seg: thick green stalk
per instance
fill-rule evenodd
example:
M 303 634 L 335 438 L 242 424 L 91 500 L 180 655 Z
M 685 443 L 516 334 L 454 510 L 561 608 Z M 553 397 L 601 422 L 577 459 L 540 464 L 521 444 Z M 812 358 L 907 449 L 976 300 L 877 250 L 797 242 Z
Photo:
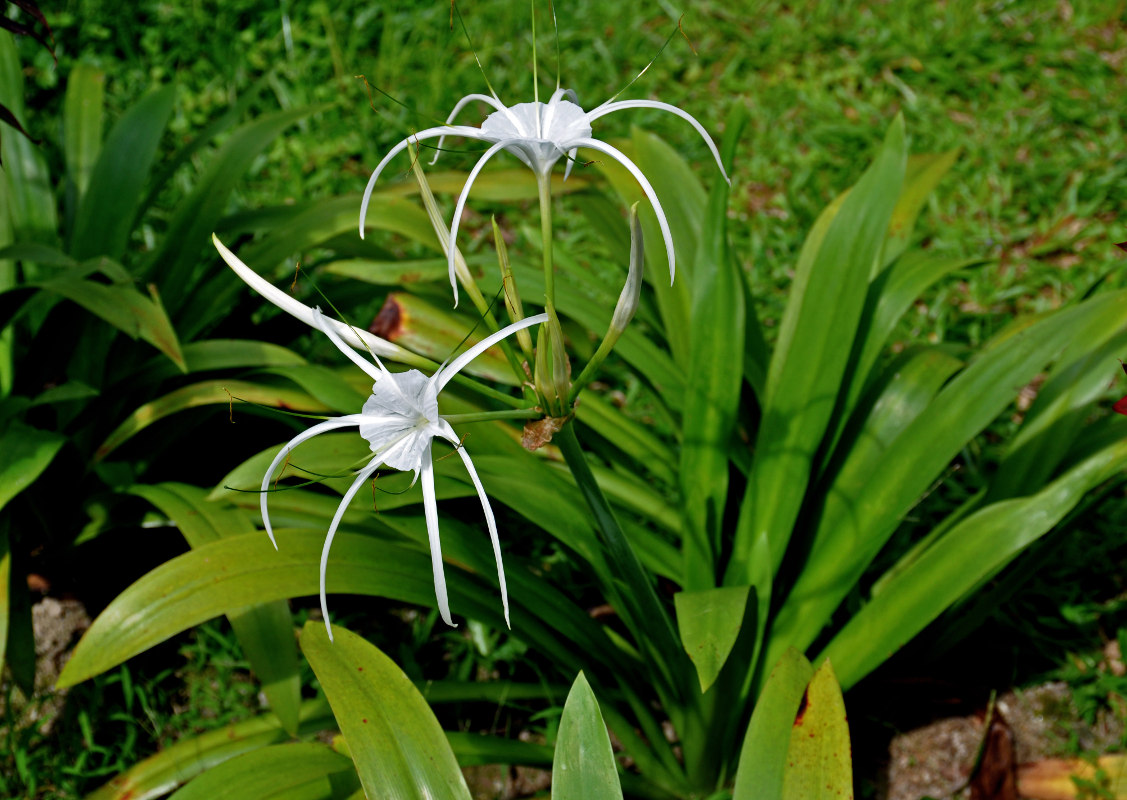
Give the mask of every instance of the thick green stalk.
M 681 675 L 682 669 L 671 668 L 679 662 L 684 652 L 667 610 L 659 601 L 652 582 L 622 531 L 605 496 L 597 483 L 575 434 L 573 421 L 568 421 L 552 439 L 557 444 L 576 482 L 594 517 L 594 526 L 607 550 L 613 567 L 629 592 L 620 594 L 620 601 L 640 629 L 634 632 L 641 647 L 655 657 L 655 667 L 662 672 L 675 697 L 682 695 L 683 682 L 675 677 Z

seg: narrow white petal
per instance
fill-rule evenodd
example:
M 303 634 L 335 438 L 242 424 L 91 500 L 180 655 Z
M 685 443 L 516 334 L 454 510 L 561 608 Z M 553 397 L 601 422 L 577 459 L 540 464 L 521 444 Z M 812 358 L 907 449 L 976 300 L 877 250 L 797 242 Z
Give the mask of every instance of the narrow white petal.
M 443 566 L 437 514 L 432 455 L 429 448 L 424 455 L 421 467 L 421 484 L 425 517 L 427 526 L 437 604 L 443 621 L 451 627 L 457 627 L 451 618 Z
M 487 349 L 516 331 L 548 321 L 548 316 L 545 312 L 524 319 L 510 325 L 492 334 L 476 344 L 460 355 L 447 365 L 440 368 L 432 377 L 436 390 L 440 392 L 453 377 L 471 361 Z
M 291 315 L 312 327 L 316 327 L 313 318 L 313 309 L 290 296 L 267 281 L 251 269 L 233 253 L 213 233 L 212 242 L 224 260 L 241 279 L 266 299 Z M 418 357 L 401 347 L 363 330 L 359 330 L 335 320 L 325 320 L 344 341 L 354 348 L 386 357 L 411 363 L 418 361 Z
M 448 422 L 441 420 L 443 435 L 454 445 L 466 468 L 480 499 L 486 519 L 496 565 L 506 625 L 511 629 L 507 588 L 495 519 L 487 496 L 474 466 L 464 447 L 459 446 L 459 439 Z
M 551 130 L 558 106 L 559 101 L 561 100 L 567 90 L 557 88 L 553 93 L 547 103 L 543 113 L 542 121 L 544 130 Z
M 654 190 L 648 180 L 639 168 L 622 152 L 610 145 L 592 138 L 573 140 L 567 144 L 579 147 L 584 147 L 601 152 L 615 159 L 632 174 L 653 206 L 663 237 L 667 253 L 671 283 L 672 284 L 675 273 L 675 254 L 671 235 L 666 217 Z
M 472 101 L 479 101 L 484 102 L 491 106 L 496 110 L 500 111 L 505 109 L 505 106 L 497 99 L 491 96 L 478 93 L 471 93 L 462 98 L 455 104 L 454 108 L 446 120 L 446 124 L 450 125 L 465 106 Z M 434 165 L 437 161 L 444 143 L 445 134 L 440 137 L 436 147 L 435 155 L 430 164 Z
M 650 108 L 665 111 L 678 116 L 690 123 L 703 138 L 710 150 L 722 174 L 730 186 L 731 182 L 725 171 L 718 149 L 713 140 L 706 130 L 692 115 L 673 105 L 657 101 L 643 100 L 629 100 L 605 104 L 587 114 L 587 120 L 592 121 L 598 118 L 617 111 L 634 108 Z
M 388 372 L 376 356 L 376 365 L 370 363 L 364 359 L 353 349 L 347 346 L 328 324 L 319 307 L 313 307 L 313 324 L 326 335 L 343 354 L 357 365 L 375 381 L 381 380 Z
M 341 520 L 351 501 L 359 489 L 381 465 L 381 461 L 375 460 L 362 469 L 343 497 L 330 524 L 323 547 L 320 565 L 320 603 L 324 622 L 329 639 L 333 640 L 327 605 L 327 568 L 330 549 Z
M 469 192 L 475 180 L 488 160 L 505 147 L 505 142 L 496 142 L 485 152 L 472 169 L 458 198 L 448 239 L 448 262 L 449 276 L 455 299 L 455 308 L 458 301 L 458 290 L 455 269 L 456 237 L 460 224 L 460 219 L 465 207 Z
M 277 550 L 277 543 L 274 536 L 268 513 L 268 491 L 276 469 L 292 450 L 305 441 L 321 433 L 343 427 L 359 425 L 362 420 L 362 415 L 357 414 L 331 419 L 316 425 L 300 433 L 291 439 L 279 452 L 272 461 L 265 474 L 262 483 L 260 493 L 260 509 L 265 529 L 271 541 Z
M 372 192 L 380 174 L 393 157 L 403 150 L 410 144 L 426 139 L 451 135 L 464 136 L 470 138 L 481 138 L 480 130 L 474 127 L 445 125 L 431 128 L 415 133 L 396 144 L 379 163 L 368 181 L 362 200 L 359 221 L 359 228 L 360 238 L 363 239 L 365 234 L 365 222 L 367 210 Z

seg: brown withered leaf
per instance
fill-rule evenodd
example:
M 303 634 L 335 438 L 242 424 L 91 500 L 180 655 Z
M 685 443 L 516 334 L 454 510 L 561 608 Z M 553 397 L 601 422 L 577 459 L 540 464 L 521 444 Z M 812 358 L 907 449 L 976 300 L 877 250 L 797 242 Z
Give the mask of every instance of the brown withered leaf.
M 560 430 L 569 417 L 545 417 L 539 420 L 529 422 L 525 424 L 522 433 L 521 443 L 524 448 L 530 451 L 534 451 L 549 443 L 556 432 Z
M 1018 800 L 1013 731 L 995 706 L 989 720 L 989 727 L 986 733 L 980 764 L 969 784 L 971 800 Z

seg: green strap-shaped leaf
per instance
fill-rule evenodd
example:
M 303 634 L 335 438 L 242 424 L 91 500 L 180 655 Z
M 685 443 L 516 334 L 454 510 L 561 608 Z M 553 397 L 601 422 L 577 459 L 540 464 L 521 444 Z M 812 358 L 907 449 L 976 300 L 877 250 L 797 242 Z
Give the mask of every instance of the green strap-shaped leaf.
M 150 800 L 161 797 L 206 771 L 236 756 L 285 741 L 290 737 L 273 714 L 265 714 L 190 738 L 183 739 L 138 763 L 86 796 L 83 800 Z M 329 706 L 322 698 L 302 703 L 299 733 L 309 735 L 332 727 L 334 722 Z
M 958 149 L 942 153 L 913 155 L 908 158 L 905 173 L 904 186 L 891 217 L 888 234 L 883 246 L 880 260 L 873 265 L 879 269 L 889 265 L 905 251 L 911 238 L 915 222 L 927 199 L 943 177 L 955 162 L 958 155 Z
M 691 278 L 692 290 L 686 387 L 683 411 L 679 474 L 685 521 L 682 541 L 685 589 L 704 590 L 716 585 L 716 571 L 721 545 L 721 531 L 727 500 L 730 465 L 729 457 L 743 383 L 744 334 L 746 314 L 741 265 L 730 254 L 727 237 L 728 184 L 718 177 L 712 190 Z M 726 149 L 730 151 L 743 128 L 746 116 L 730 120 L 725 137 Z
M 1104 294 L 1077 306 L 1041 318 L 1016 322 L 992 340 L 969 366 L 948 382 L 928 408 L 903 429 L 872 469 L 840 471 L 831 486 L 810 547 L 811 555 L 776 618 L 768 658 L 789 646 L 807 647 L 895 529 L 898 523 L 967 442 L 987 426 L 1013 400 L 1015 388 L 1026 384 L 1071 341 L 1097 340 L 1127 323 L 1127 291 Z
M 1127 439 L 1121 439 L 1075 466 L 1044 489 L 1031 497 L 994 503 L 961 522 L 894 578 L 836 635 L 824 653 L 838 664 L 844 686 L 851 686 L 908 641 L 979 582 L 1054 527 L 1090 490 L 1121 472 L 1127 462 Z
M 43 150 L 36 143 L 23 136 L 7 135 L 0 138 L 0 161 L 3 165 L 0 181 L 6 180 L 7 188 L 3 213 L 9 214 L 15 241 L 57 245 L 58 239 L 57 206 L 54 187 Z M 28 122 L 24 107 L 24 77 L 15 48 L 13 36 L 7 31 L 0 30 L 0 106 L 4 106 L 22 123 Z
M 334 641 L 330 641 L 322 623 L 311 620 L 301 633 L 301 645 L 331 705 L 368 797 L 402 800 L 469 800 L 470 795 L 454 755 L 437 720 L 416 688 L 399 667 L 371 643 L 339 626 L 335 630 Z
M 263 372 L 280 376 L 290 380 L 318 401 L 332 409 L 344 413 L 358 413 L 370 393 L 370 380 L 365 376 L 365 388 L 368 392 L 360 391 L 346 378 L 356 376 L 356 370 L 350 365 L 341 371 L 314 364 L 301 364 L 303 365 L 283 366 L 265 368 Z
M 285 599 L 250 607 L 227 615 L 241 647 L 254 673 L 261 682 L 270 706 L 289 733 L 297 735 L 301 700 L 300 674 L 292 613 Z M 128 491 L 146 499 L 168 516 L 179 528 L 191 547 L 197 547 L 224 537 L 253 533 L 256 529 L 248 515 L 241 511 L 206 499 L 206 490 L 176 482 L 153 486 L 134 486 Z
M 621 800 L 622 792 L 610 740 L 596 699 L 584 674 L 580 671 L 569 693 L 560 722 L 552 774 L 552 797 L 556 800 Z
M 782 800 L 853 800 L 851 745 L 844 704 L 840 687 L 828 659 L 814 672 L 790 734 L 790 741 L 783 783 Z
M 157 348 L 171 359 L 182 371 L 186 369 L 177 335 L 163 307 L 159 297 L 153 290 L 148 298 L 128 285 L 108 285 L 92 281 L 68 278 L 58 278 L 39 284 L 42 289 L 62 296 L 76 303 L 134 339 L 140 338 Z
M 94 168 L 102 146 L 105 72 L 89 64 L 79 63 L 73 67 L 67 79 L 63 121 L 64 145 L 68 177 L 72 183 L 74 192 L 72 209 L 79 207 L 89 185 Z
M 263 272 L 270 273 L 281 263 L 311 248 L 316 247 L 340 234 L 356 234 L 361 195 L 345 195 L 320 202 L 240 251 L 241 259 Z M 391 232 L 438 250 L 440 246 L 428 217 L 415 199 L 391 196 L 384 192 L 376 192 L 370 197 L 368 219 L 370 227 Z
M 656 476 L 670 483 L 676 480 L 675 458 L 669 446 L 653 433 L 650 427 L 638 423 L 627 417 L 599 394 L 588 388 L 580 393 L 576 407 L 577 418 L 641 464 Z
M 238 408 L 239 400 L 302 412 L 319 413 L 330 411 L 328 407 L 303 391 L 240 380 L 209 380 L 183 387 L 139 407 L 111 433 L 96 451 L 95 458 L 100 460 L 137 433 L 160 419 L 183 410 L 208 405 L 231 404 L 232 412 Z
M 173 794 L 168 800 L 244 800 L 248 798 L 259 800 L 314 800 L 334 796 L 334 787 L 328 778 L 333 775 L 352 773 L 352 766 L 348 757 L 335 752 L 325 745 L 313 743 L 289 743 L 265 747 L 234 757 L 201 775 Z
M 259 680 L 270 706 L 288 732 L 296 736 L 301 699 L 300 667 L 296 649 L 294 620 L 287 601 L 278 600 L 257 605 L 240 611 L 227 612 L 227 617 L 252 670 Z
M 101 613 L 81 640 L 59 679 L 59 686 L 69 686 L 100 673 L 166 639 L 211 618 L 256 604 L 292 597 L 317 595 L 319 588 L 318 566 L 325 534 L 325 530 L 282 530 L 277 531 L 279 548 L 276 552 L 262 532 L 225 538 L 196 548 L 150 571 L 121 594 Z M 421 605 L 434 604 L 434 589 L 429 555 L 423 551 L 361 535 L 342 533 L 336 537 L 328 564 L 328 593 L 373 594 Z M 491 590 L 479 589 L 448 568 L 452 606 L 468 616 L 504 626 L 499 603 Z
M 175 287 L 179 293 L 166 297 L 172 316 L 181 322 L 181 312 L 187 307 L 198 313 L 189 312 L 183 319 L 190 322 L 183 329 L 189 339 L 211 316 L 206 308 L 195 309 L 187 303 L 192 299 L 193 272 L 203 250 L 209 249 L 208 236 L 215 229 L 216 223 L 226 210 L 230 194 L 253 160 L 287 127 L 315 110 L 306 108 L 283 111 L 264 116 L 237 129 L 211 158 L 205 171 L 188 197 L 179 204 L 161 244 L 150 256 L 143 270 L 146 278 L 159 280 L 162 286 Z
M 119 261 L 124 255 L 162 135 L 171 115 L 176 87 L 168 85 L 148 94 L 126 111 L 110 131 L 91 174 L 89 188 L 79 206 L 69 250 L 79 261 L 103 255 Z
M 870 472 L 885 458 L 888 451 L 903 430 L 924 412 L 947 380 L 964 365 L 962 361 L 941 349 L 935 347 L 907 352 L 892 362 L 859 404 L 864 416 L 851 422 L 833 455 L 829 470 L 839 470 L 841 474 L 861 476 Z
M 297 366 L 307 363 L 305 359 L 287 348 L 266 342 L 254 340 L 210 339 L 182 344 L 181 350 L 188 374 L 194 373 L 237 368 L 259 368 Z M 180 374 L 159 358 L 155 358 L 138 368 L 151 383 Z
M 727 659 L 740 633 L 749 597 L 750 587 L 740 587 L 724 587 L 695 591 L 682 591 L 674 596 L 679 633 L 683 644 L 696 669 L 702 692 L 708 691 Z
M 734 586 L 751 582 L 751 552 L 764 546 L 758 541 L 765 538 L 773 573 L 780 567 L 811 476 L 812 462 L 835 407 L 861 317 L 871 270 L 888 229 L 889 219 L 902 184 L 906 157 L 903 117 L 896 117 L 875 160 L 855 186 L 819 220 L 803 248 L 770 366 L 752 467 L 734 540 L 733 558 L 724 583 Z
M 16 421 L 0 434 L 0 453 L 4 454 L 0 466 L 0 511 L 13 498 L 33 483 L 48 466 L 66 441 L 66 437 L 56 433 L 37 429 Z
M 733 792 L 732 800 L 781 800 L 785 773 L 787 767 L 791 733 L 802 700 L 815 671 L 805 657 L 793 648 L 786 650 L 772 670 L 757 701 L 742 747 Z
M 460 766 L 495 764 L 515 764 L 548 767 L 552 764 L 553 750 L 546 745 L 538 744 L 486 734 L 452 732 L 448 730 L 445 735 Z M 425 691 L 428 686 L 423 686 L 419 688 Z M 427 695 L 427 702 L 434 703 Z M 505 696 L 501 693 L 500 698 L 504 700 Z
M 320 268 L 322 273 L 381 286 L 402 286 L 411 284 L 448 282 L 448 262 L 445 256 L 425 259 L 407 259 L 384 261 L 356 258 L 336 260 Z M 478 277 L 484 274 L 483 266 L 489 262 L 484 259 L 467 259 L 472 274 Z
M 1093 402 L 1107 394 L 1110 366 L 1127 348 L 1127 330 L 1107 331 L 1110 336 L 1104 343 L 1099 338 L 1082 343 L 1086 350 L 1079 358 L 1057 365 L 1039 390 L 1033 407 L 1018 432 L 1008 444 L 1007 450 L 988 489 L 987 500 L 992 501 L 1031 493 L 1039 488 L 1055 471 L 1089 420 Z
M 839 431 L 846 424 L 860 396 L 867 387 L 878 359 L 897 323 L 914 301 L 931 285 L 952 272 L 982 262 L 978 260 L 937 257 L 924 252 L 906 255 L 875 278 L 870 285 L 858 333 L 858 342 L 854 349 L 849 372 L 846 377 L 848 385 L 838 425 Z

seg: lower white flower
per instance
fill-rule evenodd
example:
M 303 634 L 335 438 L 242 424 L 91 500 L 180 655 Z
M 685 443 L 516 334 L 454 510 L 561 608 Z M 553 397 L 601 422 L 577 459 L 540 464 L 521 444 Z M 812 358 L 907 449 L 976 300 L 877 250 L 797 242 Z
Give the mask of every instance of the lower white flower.
M 339 350 L 375 380 L 372 392 L 359 413 L 329 419 L 297 435 L 280 450 L 268 468 L 262 482 L 261 511 L 267 533 L 277 548 L 269 517 L 267 504 L 269 487 L 276 470 L 294 448 L 318 434 L 344 427 L 357 426 L 374 454 L 372 461 L 360 471 L 344 495 L 330 524 L 320 561 L 320 602 L 330 640 L 332 636 L 327 610 L 326 577 L 330 548 L 344 513 L 357 492 L 381 466 L 402 471 L 413 471 L 421 484 L 437 602 L 442 619 L 453 627 L 444 575 L 438 524 L 431 443 L 434 438 L 444 439 L 454 445 L 468 472 L 482 504 L 496 562 L 506 624 L 510 622 L 507 591 L 495 519 L 475 467 L 449 422 L 439 414 L 438 394 L 453 377 L 473 359 L 511 333 L 548 320 L 546 313 L 527 318 L 487 337 L 428 377 L 416 369 L 392 374 L 372 352 L 373 364 L 367 361 L 345 343 L 317 308 L 312 308 L 312 324 L 332 340 Z

